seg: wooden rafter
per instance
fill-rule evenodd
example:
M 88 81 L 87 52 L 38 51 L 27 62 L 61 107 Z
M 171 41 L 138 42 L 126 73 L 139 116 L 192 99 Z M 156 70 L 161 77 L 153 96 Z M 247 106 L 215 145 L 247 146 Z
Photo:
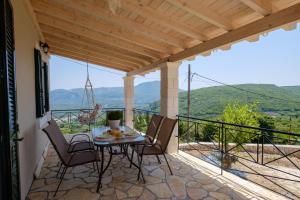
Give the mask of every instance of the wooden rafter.
M 143 47 L 164 56 L 168 53 L 172 53 L 172 49 L 168 46 L 162 44 L 151 39 L 147 38 L 134 34 L 134 33 L 113 25 L 106 24 L 101 20 L 97 20 L 93 17 L 76 12 L 73 11 L 73 9 L 68 9 L 65 7 L 55 6 L 51 4 L 44 4 L 43 2 L 32 0 L 33 7 L 39 19 L 41 16 L 47 16 L 52 18 L 52 20 L 68 22 L 76 26 L 83 27 L 95 32 L 98 32 L 109 36 L 118 39 L 124 40 L 135 45 Z
M 156 22 L 156 23 L 161 24 L 168 28 L 178 32 L 188 37 L 201 41 L 205 41 L 207 38 L 199 31 L 192 29 L 187 25 L 162 14 L 161 13 L 141 4 L 139 6 L 135 4 L 130 0 L 122 0 L 122 8 L 126 9 L 145 17 Z
M 272 5 L 270 0 L 241 0 L 243 3 L 255 11 L 259 13 L 264 16 L 268 15 L 268 14 L 272 13 Z
M 96 32 L 86 28 L 75 25 L 72 23 L 61 20 L 56 19 L 56 18 L 36 13 L 38 17 L 39 23 L 42 24 L 50 26 L 61 30 L 67 32 L 74 33 L 81 36 L 85 37 L 101 42 L 105 42 L 109 44 L 111 44 L 115 46 L 120 46 L 124 48 L 129 49 L 137 53 L 147 56 L 151 58 L 156 59 L 160 57 L 160 55 L 150 50 L 140 46 L 136 45 L 133 44 L 123 40 L 117 39 L 114 38 L 107 35 Z
M 210 9 L 199 6 L 199 1 L 197 0 L 187 0 L 189 1 L 183 0 L 167 0 L 169 3 L 175 5 L 175 6 L 184 10 L 196 16 L 201 19 L 218 27 L 227 30 L 231 30 L 232 28 L 230 21 L 215 14 L 215 11 L 210 10 Z
M 86 53 L 91 57 L 110 60 L 125 64 L 134 68 L 139 68 L 142 64 L 135 61 L 133 61 L 130 59 L 125 59 L 119 56 L 120 57 L 117 57 L 102 51 L 97 51 L 93 48 L 88 47 L 90 46 L 80 44 L 76 42 L 72 42 L 62 39 L 46 34 L 44 34 L 47 42 L 51 47 L 55 46 L 56 47 L 64 48 L 68 50 L 71 49 L 75 51 L 80 52 L 81 51 Z
M 53 40 L 62 43 L 64 43 L 72 45 L 79 47 L 88 49 L 91 51 L 102 54 L 106 56 L 110 56 L 112 59 L 117 58 L 119 58 L 129 62 L 134 63 L 132 64 L 144 65 L 147 63 L 149 64 L 149 62 L 147 62 L 140 60 L 133 57 L 127 56 L 121 53 L 115 52 L 108 49 L 103 48 L 99 48 L 98 46 L 91 45 L 87 43 L 80 41 L 72 40 L 60 37 L 57 37 L 56 35 L 49 33 L 45 33 L 44 31 L 44 34 L 47 40 L 45 41 Z
M 196 46 L 175 54 L 149 65 L 133 71 L 129 72 L 128 75 L 134 75 L 157 68 L 160 63 L 167 62 L 173 62 L 181 60 L 198 54 L 206 52 L 231 43 L 236 42 L 248 37 L 267 31 L 271 30 L 286 24 L 294 22 L 300 20 L 300 3 L 290 7 L 269 15 L 263 18 L 251 23 L 231 31 L 210 40 L 204 43 L 197 45 Z
M 87 58 L 87 56 L 81 53 L 71 52 L 73 51 L 66 51 L 65 49 L 57 48 L 59 47 L 54 47 L 51 49 L 51 53 L 54 54 L 62 56 L 67 57 L 85 62 L 87 62 L 98 65 L 111 68 L 128 72 L 132 70 L 131 69 L 124 65 L 115 63 L 108 62 L 104 60 L 92 58 Z
M 154 28 L 150 28 L 147 26 L 124 17 L 114 14 L 108 10 L 103 8 L 98 2 L 91 2 L 79 0 L 50 0 L 53 2 L 67 6 L 73 9 L 86 14 L 91 15 L 98 19 L 104 20 L 115 25 L 117 25 L 126 29 L 133 31 L 137 33 L 169 45 L 179 48 L 187 48 L 183 41 L 180 40 L 165 33 L 161 32 L 161 30 Z
M 50 26 L 41 24 L 42 25 L 40 25 L 42 29 L 44 34 L 46 34 L 69 41 L 81 44 L 89 44 L 87 45 L 98 50 L 104 50 L 113 54 L 116 54 L 116 56 L 126 56 L 130 59 L 133 59 L 139 62 L 143 62 L 144 64 L 148 64 L 154 61 L 150 58 L 146 56 L 130 51 L 130 49 L 127 49 L 119 47 L 112 46 L 112 45 L 101 42 L 94 40 L 78 35 L 58 29 L 51 27 Z

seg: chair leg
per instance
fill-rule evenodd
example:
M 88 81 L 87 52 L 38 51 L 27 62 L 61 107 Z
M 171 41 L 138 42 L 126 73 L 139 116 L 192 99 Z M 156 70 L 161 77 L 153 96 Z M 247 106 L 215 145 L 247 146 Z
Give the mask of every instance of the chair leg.
M 65 167 L 62 172 L 59 183 L 53 196 L 55 197 L 61 184 L 63 179 L 68 167 Z
M 95 162 L 93 162 L 93 169 L 95 172 Z
M 142 154 L 140 159 L 139 156 L 139 155 L 137 152 L 137 156 L 139 164 L 138 178 L 138 180 L 139 180 L 141 172 L 141 168 L 143 157 L 143 156 Z
M 158 155 L 156 155 L 157 160 L 160 165 L 161 163 L 160 159 Z
M 171 174 L 172 176 L 173 174 L 173 173 L 171 169 L 167 159 L 164 153 L 163 154 L 163 155 L 166 161 Z
M 60 166 L 57 172 L 56 176 L 57 178 L 62 167 L 62 163 L 60 163 Z
M 130 169 L 132 166 L 133 158 L 134 154 L 134 150 L 132 148 L 132 151 L 130 161 Z

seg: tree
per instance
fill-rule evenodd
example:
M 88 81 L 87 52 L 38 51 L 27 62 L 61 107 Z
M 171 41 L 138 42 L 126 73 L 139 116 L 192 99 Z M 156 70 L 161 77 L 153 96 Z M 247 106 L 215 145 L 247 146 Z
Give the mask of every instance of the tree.
M 275 129 L 275 122 L 273 118 L 267 115 L 261 115 L 258 119 L 259 127 L 262 128 L 268 129 L 272 130 Z M 273 141 L 274 135 L 272 131 L 261 131 L 261 138 L 260 136 L 259 141 L 261 144 L 264 140 L 264 143 L 271 143 Z M 252 142 L 257 142 L 257 139 L 256 139 Z M 263 134 L 266 137 L 264 138 L 263 139 Z M 265 139 L 266 138 L 268 139 Z
M 235 102 L 228 104 L 225 109 L 222 118 L 223 121 L 227 123 L 236 124 L 244 126 L 259 127 L 259 123 L 258 120 L 260 116 L 260 114 L 258 111 L 257 103 L 247 104 L 240 104 L 239 102 L 235 101 Z M 226 137 L 225 147 L 225 151 L 229 150 L 228 149 L 228 143 L 231 142 L 238 143 L 242 145 L 243 144 L 247 142 L 251 142 L 251 140 L 256 138 L 259 137 L 259 132 L 255 130 L 243 127 L 234 126 L 226 125 L 225 135 Z
M 211 142 L 217 134 L 218 132 L 218 127 L 216 125 L 212 124 L 205 124 L 202 129 L 203 139 L 203 141 L 207 142 Z

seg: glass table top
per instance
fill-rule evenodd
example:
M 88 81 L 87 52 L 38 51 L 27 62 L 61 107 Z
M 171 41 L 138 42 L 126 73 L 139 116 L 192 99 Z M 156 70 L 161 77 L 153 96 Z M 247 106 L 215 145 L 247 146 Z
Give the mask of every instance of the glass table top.
M 107 133 L 107 131 L 111 130 L 109 127 L 105 126 L 100 126 L 102 127 L 93 128 L 91 132 L 92 132 L 93 141 L 96 146 L 106 146 L 113 145 L 126 144 L 130 144 L 139 143 L 145 141 L 145 137 L 140 134 L 136 131 L 126 126 L 120 126 L 120 129 L 119 129 L 122 133 L 123 136 L 120 138 L 116 138 L 112 136 L 108 138 L 102 138 L 100 137 Z M 128 134 L 130 135 L 135 134 L 132 136 L 126 136 Z

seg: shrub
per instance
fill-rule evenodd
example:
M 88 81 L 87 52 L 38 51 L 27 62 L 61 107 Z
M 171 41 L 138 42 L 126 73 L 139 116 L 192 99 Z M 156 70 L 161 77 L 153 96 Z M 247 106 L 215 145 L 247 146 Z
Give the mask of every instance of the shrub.
M 123 115 L 123 112 L 121 111 L 109 111 L 107 114 L 107 119 L 110 120 L 121 120 Z

